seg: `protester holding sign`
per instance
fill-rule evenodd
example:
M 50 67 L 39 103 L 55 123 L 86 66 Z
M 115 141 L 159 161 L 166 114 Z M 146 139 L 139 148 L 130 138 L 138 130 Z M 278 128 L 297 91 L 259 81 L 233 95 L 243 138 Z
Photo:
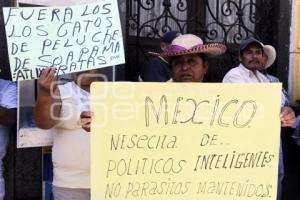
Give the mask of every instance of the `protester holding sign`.
M 10 81 L 0 79 L 0 200 L 4 200 L 5 190 L 5 186 L 4 184 L 5 182 L 3 178 L 3 159 L 6 153 L 6 151 L 9 135 L 8 137 L 9 127 L 11 126 L 15 123 L 16 119 L 17 94 L 17 91 L 16 84 Z
M 240 45 L 240 59 L 241 63 L 239 66 L 232 69 L 223 77 L 223 82 L 230 83 L 270 83 L 270 80 L 262 73 L 260 71 L 262 67 L 263 59 L 264 52 L 267 53 L 266 46 L 258 40 L 252 37 L 249 37 L 242 41 Z M 286 100 L 285 96 L 282 94 L 282 109 L 281 122 L 283 127 L 290 127 L 294 124 L 295 120 L 295 115 L 293 110 L 289 107 L 284 107 Z
M 261 72 L 262 68 L 269 67 L 274 61 L 276 56 L 276 51 L 271 50 L 269 45 L 265 45 L 254 37 L 248 37 L 241 42 L 240 47 L 240 59 L 241 63 L 239 66 L 232 69 L 224 76 L 223 82 L 228 83 L 269 83 L 274 82 L 269 79 L 269 77 Z M 282 127 L 292 127 L 296 120 L 294 111 L 290 107 L 286 106 L 287 102 L 286 96 L 282 92 L 281 99 L 281 113 L 280 118 Z M 277 199 L 281 199 L 281 192 L 282 188 L 281 183 L 283 179 L 283 173 L 284 175 L 283 166 L 283 157 L 282 152 L 280 147 L 279 165 L 278 186 L 278 190 Z M 263 58 L 266 54 L 267 59 Z
M 53 135 L 53 141 L 52 156 L 54 172 L 54 178 L 53 182 L 54 188 L 54 195 L 55 199 L 65 199 L 90 200 L 90 135 L 85 132 L 81 127 L 79 120 L 80 113 L 89 109 L 89 94 L 90 84 L 96 80 L 96 70 L 92 70 L 85 72 L 73 73 L 74 82 L 69 82 L 63 85 L 57 85 L 57 79 L 55 75 L 56 70 L 53 66 L 52 68 L 47 68 L 43 71 L 39 80 L 39 93 L 34 111 L 34 119 L 39 127 L 45 129 L 52 129 Z
M 203 44 L 202 39 L 192 34 L 185 34 L 179 36 L 173 40 L 169 47 L 164 49 L 162 56 L 168 59 L 171 67 L 172 77 L 171 81 L 178 82 L 202 82 L 203 78 L 206 73 L 208 68 L 208 64 L 206 60 L 207 55 L 211 56 L 215 56 L 223 54 L 226 50 L 226 46 L 222 44 L 218 43 L 208 44 Z M 84 112 L 81 116 L 81 121 L 85 130 L 90 132 L 90 127 L 92 112 Z
M 230 83 L 269 83 L 270 81 L 265 75 L 260 72 L 263 60 L 263 57 L 266 46 L 258 40 L 252 37 L 249 37 L 242 41 L 240 45 L 240 59 L 241 63 L 239 66 L 232 69 L 223 77 L 223 82 Z M 282 103 L 281 124 L 282 127 L 292 127 L 295 122 L 295 114 L 293 110 L 289 107 L 284 107 L 286 99 L 284 95 L 282 95 Z
M 226 46 L 222 44 L 218 43 L 204 44 L 203 43 L 202 39 L 194 35 L 190 34 L 185 34 L 178 37 L 174 39 L 169 48 L 164 51 L 162 55 L 168 58 L 170 62 L 173 78 L 173 82 L 202 82 L 203 78 L 206 73 L 208 68 L 208 64 L 206 60 L 207 55 L 211 56 L 215 56 L 223 54 L 226 50 Z

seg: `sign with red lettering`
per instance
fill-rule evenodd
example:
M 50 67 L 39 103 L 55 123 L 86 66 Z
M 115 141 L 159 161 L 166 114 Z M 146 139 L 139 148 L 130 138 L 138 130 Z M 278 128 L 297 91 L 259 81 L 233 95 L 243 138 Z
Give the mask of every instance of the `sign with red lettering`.
M 56 66 L 58 75 L 121 64 L 125 62 L 123 42 L 117 2 L 117 0 L 103 0 L 96 3 L 90 4 L 60 7 L 35 7 L 13 8 L 3 8 L 5 25 L 8 47 L 8 51 L 12 76 L 12 80 L 21 80 L 34 79 L 38 78 L 41 72 L 45 67 Z

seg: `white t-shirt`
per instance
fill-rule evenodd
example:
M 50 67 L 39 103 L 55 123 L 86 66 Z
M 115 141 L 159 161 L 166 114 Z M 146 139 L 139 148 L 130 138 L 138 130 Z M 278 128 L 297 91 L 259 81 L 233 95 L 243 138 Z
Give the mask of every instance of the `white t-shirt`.
M 89 93 L 83 90 L 73 82 L 70 82 L 63 85 L 58 86 L 60 93 L 62 104 L 59 123 L 52 129 L 53 133 L 53 141 L 52 156 L 54 172 L 54 176 L 53 185 L 57 187 L 74 188 L 90 188 L 90 134 L 81 128 L 80 122 L 80 115 L 82 111 L 89 111 Z
M 255 73 L 247 68 L 241 64 L 239 66 L 232 69 L 224 76 L 223 81 L 225 83 L 271 83 L 267 76 L 257 70 L 256 71 Z M 283 107 L 284 106 L 286 102 L 286 98 L 284 93 L 282 91 L 281 98 L 281 107 Z
M 232 69 L 228 72 L 226 74 L 223 79 L 223 82 L 226 83 L 266 83 L 270 82 L 268 78 L 265 75 L 258 71 L 255 73 L 252 71 L 248 69 L 241 64 L 239 66 Z

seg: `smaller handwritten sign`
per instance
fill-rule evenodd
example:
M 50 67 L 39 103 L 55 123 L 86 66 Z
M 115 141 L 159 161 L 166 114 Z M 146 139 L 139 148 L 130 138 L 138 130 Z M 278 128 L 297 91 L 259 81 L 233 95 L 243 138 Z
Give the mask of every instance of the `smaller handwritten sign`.
M 114 200 L 196 200 L 200 199 L 207 200 L 275 200 L 277 191 L 278 156 L 280 135 L 280 124 L 279 117 L 281 84 L 240 84 L 158 83 L 95 83 L 91 87 L 93 119 L 91 139 L 91 185 L 92 193 L 91 200 Z
M 37 7 L 15 8 L 3 8 L 5 25 L 8 47 L 8 51 L 12 76 L 12 80 L 17 80 L 36 79 L 44 68 L 52 65 L 57 67 L 57 74 L 64 74 L 120 64 L 125 63 L 123 42 L 117 0 L 103 0 L 96 3 L 64 7 Z

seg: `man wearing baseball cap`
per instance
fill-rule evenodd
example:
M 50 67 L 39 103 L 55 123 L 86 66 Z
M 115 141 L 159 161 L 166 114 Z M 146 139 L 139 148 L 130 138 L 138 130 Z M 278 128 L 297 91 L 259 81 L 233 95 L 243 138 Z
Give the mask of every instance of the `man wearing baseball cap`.
M 240 62 L 241 62 L 239 66 L 232 69 L 224 76 L 223 81 L 223 82 L 242 83 L 265 82 L 269 82 L 267 78 L 259 71 L 261 69 L 263 56 L 264 52 L 264 45 L 258 40 L 253 37 L 250 37 L 243 40 L 240 45 L 239 52 L 240 53 L 239 58 Z
M 269 83 L 271 82 L 266 75 L 261 72 L 263 68 L 269 67 L 274 61 L 276 56 L 271 53 L 270 49 L 270 45 L 265 45 L 254 37 L 248 37 L 241 42 L 239 52 L 239 59 L 241 63 L 236 67 L 230 70 L 223 78 L 223 82 L 228 83 Z M 296 119 L 295 116 L 295 112 L 290 107 L 286 106 L 286 99 L 284 94 L 282 94 L 281 103 L 281 111 L 280 118 L 282 127 L 292 127 L 294 124 Z M 281 198 L 282 184 L 283 174 L 284 176 L 283 167 L 283 157 L 280 143 L 279 165 L 278 178 L 278 188 L 277 199 L 280 200 Z M 266 56 L 267 59 L 264 59 L 264 56 Z
M 157 53 L 149 53 L 154 55 L 155 56 L 151 59 L 149 61 L 146 65 L 141 68 L 140 79 L 141 77 L 142 81 L 149 82 L 164 82 L 168 81 L 171 77 L 171 72 L 170 70 L 168 61 L 161 55 Z M 182 34 L 176 31 L 169 31 L 163 35 L 161 39 L 160 46 L 161 51 L 165 51 L 176 37 Z

